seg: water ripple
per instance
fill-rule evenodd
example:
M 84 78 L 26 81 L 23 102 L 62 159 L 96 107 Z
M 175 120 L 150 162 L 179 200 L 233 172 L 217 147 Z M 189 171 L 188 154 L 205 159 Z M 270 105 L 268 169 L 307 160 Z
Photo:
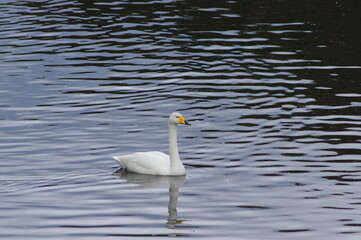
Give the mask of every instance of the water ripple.
M 151 237 L 181 237 L 225 239 L 263 239 L 267 237 L 282 239 L 326 238 L 335 239 L 358 236 L 360 218 L 357 213 L 360 207 L 358 185 L 360 178 L 360 86 L 358 78 L 361 68 L 357 48 L 356 27 L 346 4 L 333 3 L 327 6 L 299 4 L 296 8 L 285 1 L 268 3 L 231 1 L 227 2 L 154 1 L 138 2 L 119 1 L 95 2 L 66 0 L 54 1 L 9 1 L 0 4 L 4 14 L 0 17 L 0 108 L 0 152 L 1 162 L 0 187 L 4 217 L 0 219 L 0 236 L 9 239 L 37 239 L 51 236 L 55 239 L 79 237 L 83 238 L 132 237 L 147 239 Z M 167 150 L 166 120 L 170 112 L 178 110 L 193 124 L 188 128 L 180 126 L 179 137 L 180 153 L 188 171 L 185 184 L 177 189 L 161 186 L 159 178 L 151 179 L 112 174 L 119 166 L 111 160 L 111 155 L 142 150 Z M 154 188 L 140 188 L 146 185 Z

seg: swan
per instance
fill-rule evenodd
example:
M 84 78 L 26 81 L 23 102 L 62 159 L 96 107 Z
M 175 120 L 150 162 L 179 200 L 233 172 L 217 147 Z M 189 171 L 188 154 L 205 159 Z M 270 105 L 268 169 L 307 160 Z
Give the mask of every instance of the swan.
M 143 174 L 153 175 L 174 176 L 185 175 L 185 169 L 180 159 L 179 154 L 177 143 L 177 124 L 191 125 L 184 119 L 181 114 L 177 112 L 173 112 L 170 116 L 168 120 L 169 151 L 169 155 L 162 152 L 155 151 L 145 152 L 136 152 L 131 154 L 113 157 L 122 167 L 131 172 Z

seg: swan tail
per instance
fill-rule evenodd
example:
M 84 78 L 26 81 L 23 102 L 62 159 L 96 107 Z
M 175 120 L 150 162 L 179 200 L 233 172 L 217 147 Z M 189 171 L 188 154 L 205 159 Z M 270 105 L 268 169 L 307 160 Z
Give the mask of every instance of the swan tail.
M 112 158 L 116 160 L 121 166 L 122 168 L 126 168 L 126 166 L 122 160 L 123 160 L 122 157 L 123 156 L 113 156 Z

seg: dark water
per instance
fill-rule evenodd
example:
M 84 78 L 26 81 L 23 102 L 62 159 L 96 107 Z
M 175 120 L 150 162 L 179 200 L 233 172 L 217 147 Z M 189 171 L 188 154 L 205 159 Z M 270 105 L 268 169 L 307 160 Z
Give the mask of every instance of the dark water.
M 14 0 L 0 2 L 0 196 L 1 202 L 0 239 L 142 239 L 170 237 L 216 239 L 361 239 L 361 86 L 359 1 L 122 1 L 25 1 Z M 167 150 L 167 116 L 177 109 L 192 123 L 191 127 L 180 126 L 178 135 L 182 158 L 187 170 L 186 178 L 153 177 L 116 172 L 119 168 L 110 156 L 136 151 Z

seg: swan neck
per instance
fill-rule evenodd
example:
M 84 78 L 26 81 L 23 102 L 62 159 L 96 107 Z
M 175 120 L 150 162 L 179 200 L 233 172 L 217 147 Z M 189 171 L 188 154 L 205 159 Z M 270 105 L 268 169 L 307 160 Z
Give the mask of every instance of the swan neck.
M 177 129 L 176 125 L 170 123 L 168 126 L 169 134 L 169 153 L 171 164 L 175 161 L 178 160 L 180 160 L 179 155 L 178 147 L 177 142 Z
M 177 143 L 177 127 L 175 124 L 169 123 L 169 147 L 170 167 L 170 175 L 184 175 L 185 173 L 185 169 L 180 159 L 179 154 Z

